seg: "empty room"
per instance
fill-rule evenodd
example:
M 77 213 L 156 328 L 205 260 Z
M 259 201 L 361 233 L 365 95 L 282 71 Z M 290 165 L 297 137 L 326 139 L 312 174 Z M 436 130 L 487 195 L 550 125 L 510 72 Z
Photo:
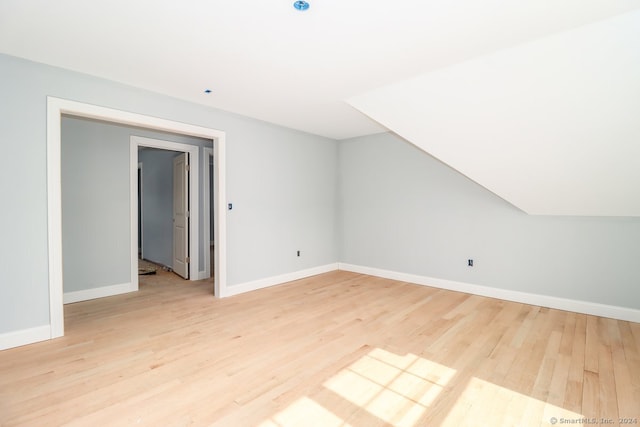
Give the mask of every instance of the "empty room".
M 1 0 L 0 5 L 0 136 L 7 158 L 2 171 L 0 218 L 7 227 L 0 238 L 0 426 L 467 426 L 640 425 L 640 33 L 640 0 L 496 1 L 376 1 L 124 2 Z

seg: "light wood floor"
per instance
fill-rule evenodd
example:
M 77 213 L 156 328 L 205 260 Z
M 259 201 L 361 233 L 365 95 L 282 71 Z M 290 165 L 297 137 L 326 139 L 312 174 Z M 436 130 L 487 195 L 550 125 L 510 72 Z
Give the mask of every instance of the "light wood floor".
M 631 419 L 625 425 L 640 425 L 640 324 L 583 315 L 474 296 L 344 272 L 335 272 L 218 301 L 211 296 L 212 283 L 174 280 L 172 274 L 161 272 L 156 276 L 142 276 L 140 292 L 65 306 L 66 337 L 0 352 L 0 425 L 155 426 L 219 425 L 224 426 L 501 426 L 551 425 L 554 416 L 559 426 L 577 418 L 610 419 L 617 427 L 620 417 Z

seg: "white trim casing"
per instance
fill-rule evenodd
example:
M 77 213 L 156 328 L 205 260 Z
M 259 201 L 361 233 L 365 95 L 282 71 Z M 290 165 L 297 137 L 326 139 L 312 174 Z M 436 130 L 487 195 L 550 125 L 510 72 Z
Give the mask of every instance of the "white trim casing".
M 63 299 L 65 304 L 73 303 L 83 301 L 99 298 L 117 295 L 136 291 L 138 290 L 137 286 L 132 283 L 125 283 L 123 284 L 111 285 L 102 287 L 70 292 L 65 292 Z
M 203 228 L 202 233 L 204 237 L 204 242 L 209 242 L 209 246 L 211 244 L 210 237 L 210 216 L 212 213 L 210 209 L 211 202 L 210 197 L 210 187 L 209 183 L 210 179 L 209 166 L 209 157 L 214 155 L 214 148 L 204 147 L 203 150 L 202 162 L 203 174 L 203 208 L 204 206 L 203 215 L 204 215 L 203 222 L 204 227 Z M 199 272 L 200 276 L 200 279 L 208 279 L 211 275 L 211 269 L 209 251 L 206 249 L 204 260 L 204 269 Z M 215 156 L 214 158 L 214 168 L 215 166 Z
M 622 307 L 550 296 L 497 288 L 423 276 L 343 263 L 339 263 L 340 270 L 364 274 L 426 286 L 510 301 L 591 315 L 634 322 L 640 322 L 640 310 Z
M 139 178 L 140 182 L 137 187 L 140 194 L 138 194 L 138 200 L 136 200 L 136 205 L 139 205 L 139 210 L 143 213 L 140 216 L 138 211 L 136 214 L 136 218 L 141 217 L 144 215 L 143 197 L 144 187 L 143 177 L 144 173 L 143 168 L 143 163 L 138 161 L 138 168 Z M 139 250 L 139 257 L 144 260 L 144 249 L 143 251 L 144 233 L 140 223 L 138 223 L 140 238 L 138 250 Z M 136 230 L 136 234 L 139 232 Z
M 32 340 L 19 345 L 64 335 L 63 295 L 62 250 L 61 168 L 61 118 L 64 114 L 106 121 L 210 139 L 214 140 L 216 184 L 216 204 L 218 211 L 215 215 L 214 231 L 217 237 L 217 246 L 215 256 L 215 296 L 223 296 L 226 292 L 226 210 L 220 208 L 226 206 L 225 177 L 225 133 L 214 129 L 93 105 L 48 96 L 47 101 L 47 195 L 48 246 L 50 325 L 46 326 L 48 333 L 46 337 L 42 337 L 42 329 L 38 328 L 39 334 L 20 334 Z M 135 266 L 135 277 L 137 282 L 137 265 L 132 265 L 132 275 Z M 133 230 L 133 234 L 137 234 L 137 230 Z
M 49 338 L 56 338 L 64 335 L 63 295 L 62 225 L 61 164 L 61 125 L 62 105 L 54 98 L 48 98 L 47 111 L 47 196 L 48 246 L 49 300 L 50 334 Z
M 270 277 L 227 287 L 227 293 L 223 296 L 232 296 L 272 286 L 278 285 L 297 280 L 337 270 L 338 268 L 338 263 L 334 263 L 298 271 Z
M 215 198 L 214 205 L 215 209 L 214 218 L 214 234 L 216 241 L 216 249 L 214 252 L 214 295 L 217 297 L 224 297 L 227 293 L 227 230 L 226 226 L 227 212 L 226 208 L 227 204 L 226 200 L 226 154 L 225 133 L 220 131 L 218 137 L 214 139 L 214 194 Z

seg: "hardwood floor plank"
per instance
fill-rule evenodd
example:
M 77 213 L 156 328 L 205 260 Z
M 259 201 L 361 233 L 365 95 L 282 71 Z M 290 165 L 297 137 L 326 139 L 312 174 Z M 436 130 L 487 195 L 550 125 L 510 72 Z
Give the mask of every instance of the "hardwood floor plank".
M 569 366 L 569 370 L 564 404 L 563 407 L 578 414 L 582 409 L 583 387 L 584 381 L 585 351 L 586 339 L 586 329 L 587 315 L 577 315 L 576 324 L 571 355 L 571 362 Z
M 583 405 L 580 414 L 589 419 L 598 419 L 602 416 L 600 405 L 600 375 L 590 370 L 584 370 L 583 397 Z
M 594 316 L 587 316 L 586 338 L 585 345 L 585 360 L 584 365 L 586 370 L 596 374 L 599 373 L 598 355 L 599 347 L 599 331 L 598 318 Z
M 599 393 L 600 411 L 604 419 L 612 421 L 607 425 L 619 426 L 618 400 L 615 379 L 615 373 L 613 365 L 611 350 L 610 346 L 605 345 L 601 345 L 599 353 L 599 365 L 603 372 L 614 373 L 613 375 L 599 375 Z M 614 321 L 610 319 L 604 319 L 608 320 Z

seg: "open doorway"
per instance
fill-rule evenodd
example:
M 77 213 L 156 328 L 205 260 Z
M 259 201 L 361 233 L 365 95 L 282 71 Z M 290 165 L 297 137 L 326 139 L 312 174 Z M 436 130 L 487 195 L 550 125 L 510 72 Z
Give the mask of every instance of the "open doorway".
M 63 287 L 63 272 L 61 172 L 61 120 L 63 114 L 117 123 L 149 129 L 199 137 L 213 140 L 216 161 L 214 170 L 216 187 L 216 207 L 220 212 L 216 212 L 214 224 L 217 247 L 215 253 L 215 276 L 214 287 L 216 296 L 221 297 L 226 295 L 226 212 L 221 210 L 220 206 L 226 206 L 224 188 L 224 132 L 208 128 L 132 113 L 57 98 L 49 97 L 47 101 L 47 158 L 49 265 L 50 336 L 54 338 L 64 335 Z M 134 188 L 130 191 L 131 221 L 130 235 L 131 283 L 137 283 L 137 257 L 138 253 L 137 234 L 137 176 L 138 166 L 136 149 L 135 155 L 132 149 L 130 159 L 136 159 L 131 170 L 129 181 Z M 193 241 L 199 241 L 200 233 L 198 223 L 194 220 L 192 229 L 196 236 Z M 196 260 L 194 269 L 196 273 L 191 279 L 195 280 L 200 278 Z M 191 168 L 197 170 L 199 163 L 194 161 Z M 199 195 L 189 194 L 197 200 Z
M 174 273 L 184 279 L 189 279 L 189 258 L 195 254 L 189 254 L 189 212 L 195 209 L 189 205 L 188 153 L 174 150 L 162 149 L 138 145 L 138 261 L 139 275 L 153 275 L 160 269 Z M 208 245 L 202 244 L 198 250 L 204 252 L 204 257 L 208 256 Z
M 199 146 L 152 138 L 134 136 L 130 136 L 130 160 L 131 176 L 141 160 L 146 174 L 153 177 L 152 182 L 157 185 L 152 192 L 155 197 L 150 197 L 150 179 L 141 178 L 143 182 L 147 182 L 145 200 L 141 203 L 147 206 L 144 210 L 153 222 L 152 228 L 145 226 L 142 232 L 145 257 L 161 265 L 168 267 L 184 279 L 197 280 L 201 278 L 200 258 L 204 258 L 206 245 L 201 243 L 199 222 L 201 214 L 204 210 L 200 208 L 200 172 L 198 167 L 200 150 Z M 138 230 L 137 194 L 134 201 L 133 197 L 138 185 L 131 180 L 130 184 L 131 200 L 131 218 L 137 222 L 131 224 L 133 230 Z M 131 257 L 131 264 L 138 263 L 138 257 Z M 138 275 L 134 279 L 138 284 Z M 144 167 L 145 159 L 148 167 Z M 150 204 L 156 206 L 152 210 Z M 145 245 L 145 239 L 149 244 Z

